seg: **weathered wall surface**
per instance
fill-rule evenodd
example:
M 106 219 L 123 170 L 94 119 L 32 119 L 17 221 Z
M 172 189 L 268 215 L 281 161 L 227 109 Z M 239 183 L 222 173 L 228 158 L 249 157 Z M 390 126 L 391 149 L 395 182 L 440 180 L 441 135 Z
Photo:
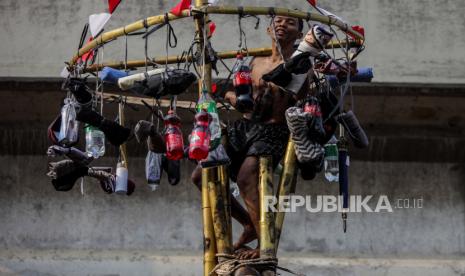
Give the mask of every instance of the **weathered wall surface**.
M 335 1 L 321 1 L 321 6 L 346 19 L 351 23 L 366 26 L 367 50 L 360 58 L 360 66 L 373 66 L 375 70 L 375 81 L 382 82 L 457 83 L 465 83 L 465 56 L 463 52 L 465 45 L 465 20 L 461 13 L 465 8 L 465 2 L 452 0 L 430 1 L 381 1 L 363 0 Z M 61 1 L 55 0 L 27 1 L 2 0 L 0 4 L 0 36 L 2 40 L 0 47 L 0 76 L 58 76 L 64 64 L 76 50 L 81 30 L 90 14 L 106 11 L 105 1 Z M 151 15 L 161 14 L 174 6 L 174 1 L 124 0 L 107 26 L 107 30 L 122 26 Z M 212 41 L 216 50 L 236 49 L 238 42 L 238 33 L 236 16 L 211 16 L 217 24 L 217 34 Z M 268 1 L 263 0 L 249 1 L 229 1 L 221 0 L 217 3 L 224 5 L 248 5 L 290 7 L 305 10 L 309 7 L 304 0 Z M 249 47 L 261 47 L 269 45 L 269 40 L 264 31 L 268 21 L 262 18 L 260 30 L 254 31 L 254 19 L 246 19 L 244 25 L 247 33 Z M 180 42 L 177 49 L 170 49 L 171 54 L 180 53 L 187 48 L 193 37 L 193 26 L 190 19 L 173 23 Z M 124 39 L 120 39 L 106 46 L 104 60 L 122 60 L 124 56 Z M 149 56 L 158 56 L 164 54 L 165 31 L 160 31 L 150 37 Z M 143 41 L 138 38 L 129 38 L 129 59 L 143 59 Z
M 174 188 L 164 181 L 158 191 L 151 193 L 144 183 L 144 158 L 130 158 L 130 176 L 138 184 L 136 192 L 130 197 L 104 194 L 94 180 L 85 180 L 83 196 L 80 192 L 80 181 L 71 192 L 56 192 L 45 175 L 47 159 L 41 156 L 1 156 L 0 177 L 1 181 L 0 206 L 2 210 L 0 214 L 0 247 L 6 249 L 91 249 L 95 250 L 118 249 L 201 251 L 202 247 L 202 230 L 200 208 L 200 194 L 189 181 L 189 174 L 193 166 L 184 161 L 182 171 L 183 181 Z M 379 195 L 387 195 L 391 200 L 394 209 L 392 213 L 349 213 L 348 232 L 343 234 L 340 213 L 310 213 L 302 209 L 287 216 L 280 246 L 281 253 L 308 254 L 321 254 L 325 256 L 372 257 L 422 257 L 465 258 L 465 166 L 460 164 L 377 162 L 353 161 L 350 169 L 351 193 L 359 195 L 375 195 L 368 205 L 375 208 Z M 324 182 L 321 174 L 314 182 L 298 181 L 297 195 L 338 195 L 337 185 Z M 423 208 L 395 209 L 396 200 L 406 198 L 413 204 L 413 199 L 423 198 Z M 98 163 L 107 165 L 115 162 L 113 158 L 107 158 Z M 236 234 L 241 229 L 236 225 Z

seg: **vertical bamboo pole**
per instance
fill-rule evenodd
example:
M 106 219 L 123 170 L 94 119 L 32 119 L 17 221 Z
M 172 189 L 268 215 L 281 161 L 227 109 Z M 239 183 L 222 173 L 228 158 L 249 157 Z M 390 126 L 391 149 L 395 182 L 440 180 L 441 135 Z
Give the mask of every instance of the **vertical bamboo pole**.
M 216 264 L 216 246 L 211 207 L 209 196 L 208 186 L 211 179 L 210 169 L 202 169 L 202 198 L 204 233 L 204 276 L 208 276 Z M 211 64 L 206 64 L 205 66 L 201 66 L 200 69 L 202 73 L 202 80 L 199 80 L 199 97 L 201 94 L 203 88 L 207 89 L 210 94 L 211 90 Z M 203 49 L 203 42 L 204 38 L 203 34 L 205 26 L 205 18 L 201 15 L 194 16 L 194 21 L 200 42 L 199 49 Z M 208 5 L 208 0 L 195 0 L 194 4 L 197 8 Z M 202 53 L 203 56 L 206 53 Z M 202 85 L 205 84 L 205 87 Z
M 217 253 L 221 254 L 225 254 L 232 255 L 232 241 L 231 236 L 228 235 L 229 228 L 229 224 L 227 222 L 227 213 L 225 203 L 226 201 L 223 195 L 221 179 L 220 172 L 220 167 L 210 168 L 208 172 L 209 176 L 208 189 L 211 208 L 211 213 L 213 221 L 213 225 L 215 236 L 215 240 L 217 248 Z M 219 258 L 219 263 L 224 259 Z
M 259 158 L 259 187 L 260 209 L 260 258 L 275 258 L 275 223 L 274 214 L 272 211 L 268 211 L 266 207 L 267 207 L 266 197 L 273 196 L 272 168 L 272 156 L 263 156 Z
M 199 72 L 204 72 L 203 76 L 203 80 L 199 81 L 199 97 L 202 92 L 203 88 L 207 89 L 208 93 L 211 93 L 211 74 L 212 70 L 211 63 L 208 63 L 204 66 L 200 66 L 201 71 Z M 196 15 L 194 18 L 196 30 L 198 33 L 200 41 L 199 47 L 203 50 L 204 42 L 204 28 L 206 28 L 205 21 L 208 21 L 208 16 Z M 208 5 L 208 0 L 195 0 L 195 7 L 199 7 Z M 205 83 L 205 87 L 203 87 L 203 83 Z M 209 31 L 207 28 L 207 34 Z M 202 53 L 203 56 L 206 53 Z
M 216 254 L 216 247 L 215 236 L 213 226 L 213 222 L 211 212 L 211 207 L 209 197 L 209 191 L 208 186 L 212 179 L 212 175 L 210 173 L 210 169 L 202 169 L 202 206 L 204 246 L 204 276 L 208 276 L 213 269 L 217 265 Z
M 284 220 L 285 214 L 284 212 L 279 212 L 280 205 L 279 204 L 279 198 L 283 196 L 287 196 L 290 194 L 295 192 L 296 172 L 297 174 L 296 165 L 296 158 L 294 146 L 294 142 L 290 136 L 287 146 L 286 151 L 284 158 L 284 165 L 283 169 L 281 173 L 280 180 L 276 196 L 278 200 L 277 207 L 278 211 L 275 218 L 276 239 L 275 244 L 275 253 L 277 253 Z
M 231 252 L 233 251 L 232 242 L 232 230 L 231 207 L 231 197 L 230 188 L 229 177 L 226 165 L 222 165 L 218 167 L 219 173 L 219 177 L 221 185 L 221 190 L 224 202 L 225 210 L 225 216 L 226 214 L 225 222 L 227 226 L 227 232 L 226 237 L 230 242 L 231 246 L 230 250 Z

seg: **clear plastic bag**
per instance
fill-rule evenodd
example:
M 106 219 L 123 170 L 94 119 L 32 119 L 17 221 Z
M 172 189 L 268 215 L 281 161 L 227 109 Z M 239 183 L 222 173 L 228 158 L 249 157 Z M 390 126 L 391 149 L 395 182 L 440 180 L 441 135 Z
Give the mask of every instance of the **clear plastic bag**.
M 61 110 L 61 124 L 59 133 L 58 138 L 58 144 L 68 147 L 73 145 L 77 143 L 78 139 L 79 127 L 79 123 L 76 119 L 76 102 L 70 98 L 66 98 L 64 101 L 64 105 Z
M 163 154 L 155 153 L 149 150 L 147 154 L 146 159 L 145 167 L 147 183 L 152 190 L 153 191 L 155 191 L 158 187 L 160 183 L 162 175 L 162 158 Z

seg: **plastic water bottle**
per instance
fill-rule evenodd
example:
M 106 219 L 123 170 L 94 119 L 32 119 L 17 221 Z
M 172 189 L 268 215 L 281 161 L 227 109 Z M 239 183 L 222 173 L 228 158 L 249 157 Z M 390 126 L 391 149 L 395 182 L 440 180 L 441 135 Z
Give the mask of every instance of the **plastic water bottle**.
M 325 178 L 330 182 L 338 182 L 339 180 L 339 173 L 338 154 L 337 139 L 333 136 L 324 147 L 325 151 L 324 164 L 325 174 Z
M 254 101 L 252 96 L 253 86 L 252 88 L 251 70 L 245 62 L 243 58 L 242 54 L 237 54 L 237 61 L 236 65 L 233 70 L 234 74 L 233 84 L 236 95 L 236 104 L 235 106 L 236 110 L 242 113 L 251 112 L 254 107 Z
M 203 91 L 201 96 L 198 102 L 197 109 L 198 112 L 205 110 L 209 113 L 211 117 L 211 121 L 209 125 L 210 135 L 210 151 L 214 150 L 220 144 L 221 140 L 221 131 L 219 117 L 215 101 L 210 96 L 207 91 Z
M 179 160 L 183 158 L 184 154 L 184 145 L 183 138 L 181 130 L 181 121 L 179 117 L 175 114 L 173 110 L 169 110 L 167 114 L 164 119 L 165 123 L 165 133 L 166 153 L 166 157 L 171 160 Z
M 116 173 L 115 192 L 116 194 L 123 195 L 127 194 L 128 190 L 128 170 L 122 162 L 119 162 L 117 165 Z
M 99 129 L 89 125 L 85 128 L 86 146 L 86 151 L 87 155 L 94 158 L 98 158 L 104 155 L 105 153 L 105 134 L 100 130 Z
M 196 114 L 195 118 L 196 122 L 194 128 L 190 137 L 189 154 L 189 159 L 201 160 L 207 158 L 208 154 L 209 154 L 210 138 L 209 124 L 211 120 L 211 116 L 206 110 L 202 110 Z

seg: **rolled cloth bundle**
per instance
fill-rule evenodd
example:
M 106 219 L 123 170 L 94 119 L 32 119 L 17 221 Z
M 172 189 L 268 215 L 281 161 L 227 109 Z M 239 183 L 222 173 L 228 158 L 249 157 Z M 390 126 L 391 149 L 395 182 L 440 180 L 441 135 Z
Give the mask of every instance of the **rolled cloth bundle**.
M 166 157 L 166 155 L 163 155 L 162 160 L 162 165 L 163 169 L 167 172 L 168 176 L 168 182 L 172 185 L 177 185 L 179 182 L 181 178 L 180 171 L 180 160 L 171 160 Z
M 86 166 L 81 165 L 71 160 L 61 160 L 63 161 L 49 163 L 49 171 L 46 175 L 52 178 L 52 183 L 54 187 L 57 191 L 68 191 L 72 189 L 76 181 L 80 178 L 85 176 L 89 176 L 98 179 L 100 182 L 101 187 L 105 192 L 110 193 L 114 192 L 115 188 L 115 182 L 116 176 L 108 172 L 94 168 L 90 168 Z M 128 188 L 127 195 L 131 195 L 135 191 L 135 186 L 134 181 L 128 180 Z
M 116 177 L 115 175 L 103 170 L 101 170 L 94 168 L 88 168 L 88 176 L 98 179 L 100 181 L 100 185 L 103 191 L 109 194 L 115 192 L 116 181 Z M 128 186 L 126 195 L 130 195 L 134 192 L 135 188 L 135 184 L 132 180 L 128 179 Z
M 57 179 L 68 174 L 73 172 L 77 169 L 84 166 L 80 165 L 77 163 L 71 160 L 62 160 L 58 162 L 50 162 L 48 165 L 49 172 L 48 170 L 47 176 L 48 176 L 53 179 Z
M 85 79 L 77 78 L 69 78 L 65 84 L 65 85 L 69 91 L 73 94 L 76 100 L 82 105 L 86 105 L 90 104 L 92 99 L 92 95 L 86 85 L 86 81 Z
M 135 81 L 132 90 L 139 94 L 152 97 L 159 98 L 166 95 L 177 95 L 184 92 L 187 88 L 195 82 L 197 78 L 193 73 L 187 70 L 183 69 L 168 69 L 158 74 L 154 74 L 149 76 L 145 79 L 140 81 Z
M 108 83 L 117 84 L 119 79 L 124 77 L 128 76 L 128 72 L 121 70 L 117 70 L 113 68 L 109 67 L 104 67 L 100 73 L 100 75 L 99 75 L 101 80 Z
M 126 90 L 130 89 L 136 93 L 157 98 L 167 95 L 177 95 L 183 92 L 196 81 L 197 77 L 191 72 L 184 69 L 162 68 L 121 78 L 118 81 L 118 85 L 122 90 Z
M 148 121 L 140 120 L 136 125 L 134 129 L 134 133 L 136 140 L 140 143 L 145 140 L 147 141 L 148 147 L 149 150 L 156 153 L 164 153 L 166 150 L 165 142 L 161 134 L 157 132 L 154 124 Z
M 82 166 L 76 163 L 71 160 L 63 160 L 59 162 L 53 162 L 49 163 L 49 171 L 46 175 L 52 178 L 52 183 L 56 191 L 68 191 L 72 189 L 76 181 L 81 177 L 87 175 L 88 168 L 86 166 Z
M 152 70 L 142 73 L 134 74 L 129 76 L 123 77 L 118 79 L 118 85 L 120 89 L 124 90 L 128 90 L 134 87 L 135 83 L 136 82 L 145 80 L 150 76 L 164 72 L 167 68 L 159 68 Z
M 299 107 L 289 107 L 285 113 L 287 122 L 291 136 L 295 144 L 295 150 L 297 158 L 299 162 L 304 163 L 313 162 L 321 159 L 324 154 L 324 148 L 319 144 L 313 140 L 309 136 L 309 129 L 308 127 L 309 123 L 313 118 L 309 113 L 305 112 Z
M 350 82 L 371 82 L 372 79 L 374 75 L 373 74 L 373 69 L 370 67 L 362 67 L 357 69 L 357 73 L 354 75 L 350 77 Z M 333 75 L 327 75 L 326 78 L 329 82 L 331 86 L 333 88 L 338 86 L 346 81 L 346 78 L 339 79 L 337 76 Z
M 124 127 L 114 121 L 106 119 L 96 112 L 89 108 L 81 108 L 77 115 L 77 120 L 98 128 L 103 132 L 110 143 L 116 146 L 118 146 L 122 144 L 129 138 L 130 134 L 130 129 Z
M 47 151 L 47 155 L 51 157 L 54 157 L 58 155 L 65 155 L 70 159 L 76 163 L 80 165 L 85 165 L 83 166 L 90 164 L 94 159 L 93 157 L 89 156 L 84 152 L 83 152 L 78 149 L 73 147 L 69 148 L 67 148 L 55 145 L 53 145 L 49 147 Z
M 230 159 L 226 152 L 225 147 L 221 144 L 219 144 L 214 150 L 210 151 L 206 159 L 200 161 L 200 164 L 202 168 L 206 168 L 213 167 L 221 165 L 226 165 L 230 164 Z
M 286 91 L 295 94 L 299 92 L 307 77 L 307 73 L 312 67 L 312 62 L 309 58 L 320 55 L 321 50 L 312 45 L 307 40 L 312 39 L 322 47 L 327 44 L 328 40 L 323 37 L 331 37 L 332 35 L 321 26 L 315 25 L 307 34 L 306 39 L 302 40 L 296 50 L 288 61 L 279 65 L 268 74 L 263 75 L 263 80 L 274 83 Z M 313 37 L 307 39 L 307 36 Z
M 337 116 L 337 121 L 343 125 L 352 141 L 357 148 L 364 148 L 368 147 L 369 143 L 368 138 L 366 134 L 352 110 L 341 114 Z

